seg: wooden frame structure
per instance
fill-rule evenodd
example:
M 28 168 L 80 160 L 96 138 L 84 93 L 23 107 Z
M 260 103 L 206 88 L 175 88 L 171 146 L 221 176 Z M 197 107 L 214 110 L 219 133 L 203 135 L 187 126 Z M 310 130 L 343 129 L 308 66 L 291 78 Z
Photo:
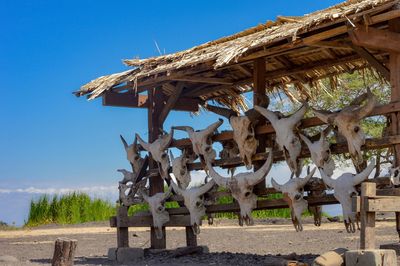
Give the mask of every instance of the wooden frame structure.
M 258 103 L 258 94 L 270 94 L 277 90 L 284 92 L 291 99 L 297 98 L 287 88 L 287 84 L 293 84 L 302 98 L 313 97 L 318 90 L 318 80 L 366 68 L 372 68 L 383 78 L 390 82 L 392 90 L 390 103 L 375 108 L 371 115 L 386 115 L 390 122 L 390 135 L 379 139 L 369 139 L 363 149 L 375 149 L 385 147 L 394 147 L 395 164 L 400 166 L 400 9 L 398 0 L 364 0 L 362 1 L 351 1 L 302 17 L 279 17 L 277 21 L 258 26 L 237 34 L 204 44 L 179 53 L 141 60 L 137 59 L 125 60 L 126 64 L 135 68 L 124 72 L 101 77 L 85 85 L 75 94 L 79 96 L 86 95 L 91 99 L 102 97 L 104 106 L 112 106 L 142 108 L 148 108 L 149 143 L 154 141 L 161 132 L 165 120 L 171 110 L 195 112 L 207 101 L 215 101 L 232 109 L 237 110 L 246 108 L 242 97 L 243 93 L 253 91 L 254 104 Z M 111 219 L 110 225 L 118 228 L 118 247 L 128 246 L 128 226 L 150 226 L 152 222 L 148 215 L 127 217 L 127 207 L 120 207 L 117 217 Z M 188 213 L 185 207 L 170 209 L 171 221 L 165 226 L 186 226 L 187 246 L 196 246 L 196 238 L 189 226 Z M 262 151 L 266 141 L 274 132 L 271 125 L 265 122 L 256 128 L 257 138 L 263 141 L 253 159 L 256 169 L 265 161 L 266 155 Z M 150 157 L 148 174 L 150 178 L 150 195 L 163 191 L 163 181 L 158 174 L 154 161 Z M 288 206 L 281 200 L 258 201 L 257 209 L 282 208 Z M 239 206 L 235 203 L 222 206 L 209 206 L 207 213 L 233 211 L 237 211 Z M 329 196 L 324 198 L 308 198 L 310 205 L 334 204 L 337 200 Z M 163 240 L 156 239 L 153 227 L 151 233 L 151 248 L 166 248 L 165 231 Z M 302 129 L 324 124 L 316 117 L 304 119 L 301 124 Z M 215 165 L 223 167 L 242 165 L 240 158 L 229 160 L 217 160 Z M 332 144 L 333 153 L 347 153 L 347 146 L 343 143 Z M 172 141 L 171 147 L 183 147 L 191 144 L 187 138 Z M 213 137 L 215 141 L 232 139 L 232 132 L 224 132 Z M 274 190 L 258 187 L 254 190 L 259 195 L 264 195 Z M 274 161 L 283 160 L 282 152 L 274 151 Z M 325 190 L 323 183 L 305 189 L 312 190 Z M 397 229 L 400 235 L 400 212 L 396 211 Z M 308 149 L 302 149 L 301 157 L 309 157 Z M 200 169 L 201 165 L 195 163 L 190 165 L 190 169 Z

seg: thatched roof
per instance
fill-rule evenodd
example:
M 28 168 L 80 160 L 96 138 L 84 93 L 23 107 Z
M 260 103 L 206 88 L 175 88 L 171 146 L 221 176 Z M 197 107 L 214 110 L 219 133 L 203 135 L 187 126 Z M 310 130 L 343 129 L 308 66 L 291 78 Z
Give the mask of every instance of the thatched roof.
M 385 15 L 394 9 L 399 0 L 352 0 L 334 6 L 324 10 L 315 12 L 301 17 L 278 17 L 274 23 L 270 21 L 236 34 L 203 44 L 181 52 L 144 59 L 130 59 L 124 60 L 125 64 L 133 68 L 123 72 L 100 77 L 83 86 L 75 93 L 77 96 L 88 95 L 89 100 L 98 97 L 110 90 L 119 92 L 131 89 L 140 92 L 152 87 L 162 87 L 164 94 L 169 95 L 173 93 L 173 86 L 177 81 L 186 83 L 182 95 L 189 98 L 197 98 L 203 101 L 210 100 L 216 100 L 235 109 L 244 107 L 241 94 L 252 89 L 252 60 L 259 57 L 266 57 L 266 64 L 267 92 L 278 89 L 288 93 L 287 86 L 292 83 L 302 95 L 312 96 L 313 92 L 312 88 L 314 83 L 322 78 L 331 77 L 346 72 L 351 72 L 368 67 L 368 63 L 353 50 L 347 34 L 349 20 L 352 24 L 359 22 L 383 28 L 387 27 L 387 20 L 400 14 L 391 12 L 391 16 Z M 377 51 L 370 51 L 381 62 L 385 64 L 387 60 L 387 54 Z

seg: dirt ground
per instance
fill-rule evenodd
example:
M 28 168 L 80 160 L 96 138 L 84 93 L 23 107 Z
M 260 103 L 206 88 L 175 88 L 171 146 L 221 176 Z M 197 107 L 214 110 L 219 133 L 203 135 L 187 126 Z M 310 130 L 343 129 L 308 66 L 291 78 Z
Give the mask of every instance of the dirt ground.
M 273 258 L 286 255 L 286 257 L 309 263 L 319 254 L 340 247 L 351 249 L 359 249 L 359 232 L 352 234 L 347 234 L 342 223 L 332 223 L 325 220 L 321 226 L 317 227 L 312 224 L 310 219 L 305 219 L 304 232 L 296 232 L 288 220 L 277 219 L 269 220 L 256 220 L 256 226 L 244 227 L 237 226 L 237 220 L 228 220 L 216 221 L 212 226 L 204 225 L 201 229 L 201 233 L 198 237 L 198 244 L 208 246 L 210 254 L 188 256 L 172 259 L 168 258 L 167 254 L 146 255 L 144 259 L 135 263 L 135 265 L 264 265 Z M 84 225 L 66 226 L 60 226 L 50 225 L 28 230 L 0 231 L 0 258 L 5 255 L 15 257 L 17 262 L 0 262 L 0 265 L 48 265 L 53 254 L 54 242 L 57 237 L 70 237 L 78 240 L 75 265 L 115 265 L 107 259 L 107 250 L 111 247 L 116 247 L 116 230 L 109 227 L 107 223 L 89 223 Z M 395 227 L 395 220 L 377 222 L 376 227 L 377 244 L 398 242 L 398 236 Z M 148 248 L 150 246 L 149 239 L 149 230 L 145 228 L 130 228 L 130 247 Z M 173 249 L 184 246 L 185 240 L 185 233 L 184 228 L 167 228 L 167 249 Z

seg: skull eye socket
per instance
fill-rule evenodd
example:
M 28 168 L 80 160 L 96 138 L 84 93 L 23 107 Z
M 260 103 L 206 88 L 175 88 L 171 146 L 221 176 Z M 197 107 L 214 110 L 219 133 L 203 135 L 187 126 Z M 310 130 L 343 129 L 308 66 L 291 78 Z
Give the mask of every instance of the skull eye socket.
M 251 140 L 253 137 L 253 135 L 247 135 L 246 140 Z
M 161 156 L 162 159 L 165 159 L 167 156 L 166 152 L 165 154 L 164 152 Z
M 211 148 L 212 147 L 206 147 L 205 149 L 205 153 L 206 151 L 207 153 L 210 152 Z
M 296 194 L 294 198 L 296 199 L 294 200 L 300 200 L 301 198 L 301 194 Z
M 206 142 L 209 146 L 210 145 L 212 144 L 212 140 L 209 136 L 206 140 Z
M 135 155 L 133 159 L 136 161 L 139 159 L 139 156 Z
M 395 170 L 394 175 L 396 178 L 398 176 L 399 172 L 399 170 Z
M 360 127 L 359 126 L 355 126 L 354 128 L 354 132 L 357 133 L 360 131 Z
M 180 173 L 182 175 L 183 175 L 187 172 L 185 170 L 181 170 Z
M 249 191 L 244 194 L 246 196 L 244 197 L 249 197 L 251 193 Z
M 357 195 L 357 193 L 353 191 L 352 193 L 351 191 L 350 197 L 358 196 Z
M 159 212 L 165 211 L 163 210 L 166 209 L 162 206 L 160 206 L 157 208 Z
M 196 203 L 196 207 L 200 207 L 202 204 L 202 202 L 201 201 L 197 201 Z

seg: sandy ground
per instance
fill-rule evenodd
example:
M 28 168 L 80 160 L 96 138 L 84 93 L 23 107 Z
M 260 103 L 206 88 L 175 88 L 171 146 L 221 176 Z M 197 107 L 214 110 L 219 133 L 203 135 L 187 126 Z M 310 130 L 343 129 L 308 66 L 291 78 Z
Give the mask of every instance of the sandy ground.
M 167 260 L 165 255 L 147 255 L 144 260 L 136 262 L 136 265 L 255 265 L 263 265 L 272 256 L 265 256 L 271 254 L 275 256 L 290 254 L 291 257 L 308 262 L 318 255 L 326 251 L 340 247 L 356 250 L 359 246 L 359 232 L 352 234 L 347 234 L 342 223 L 331 223 L 326 221 L 319 227 L 315 227 L 308 218 L 303 232 L 297 233 L 287 220 L 274 219 L 276 220 L 257 220 L 255 226 L 247 227 L 241 227 L 236 224 L 236 220 L 216 221 L 213 226 L 204 225 L 198 239 L 198 244 L 208 246 L 210 253 L 204 255 L 188 256 L 177 259 Z M 113 265 L 113 263 L 107 260 L 107 250 L 111 247 L 116 247 L 116 230 L 109 227 L 107 223 L 90 223 L 88 224 L 62 227 L 53 225 L 27 230 L 0 231 L 0 256 L 8 255 L 17 258 L 18 262 L 9 265 L 48 265 L 53 254 L 54 242 L 56 238 L 61 236 L 73 238 L 78 240 L 75 265 Z M 394 220 L 377 222 L 376 227 L 377 244 L 398 242 L 398 238 Z M 130 247 L 149 248 L 149 230 L 145 228 L 130 228 Z M 185 240 L 185 232 L 183 228 L 167 228 L 167 249 L 172 249 L 184 246 Z M 1 266 L 8 263 L 0 262 Z M 292 253 L 298 254 L 302 256 L 296 256 Z

